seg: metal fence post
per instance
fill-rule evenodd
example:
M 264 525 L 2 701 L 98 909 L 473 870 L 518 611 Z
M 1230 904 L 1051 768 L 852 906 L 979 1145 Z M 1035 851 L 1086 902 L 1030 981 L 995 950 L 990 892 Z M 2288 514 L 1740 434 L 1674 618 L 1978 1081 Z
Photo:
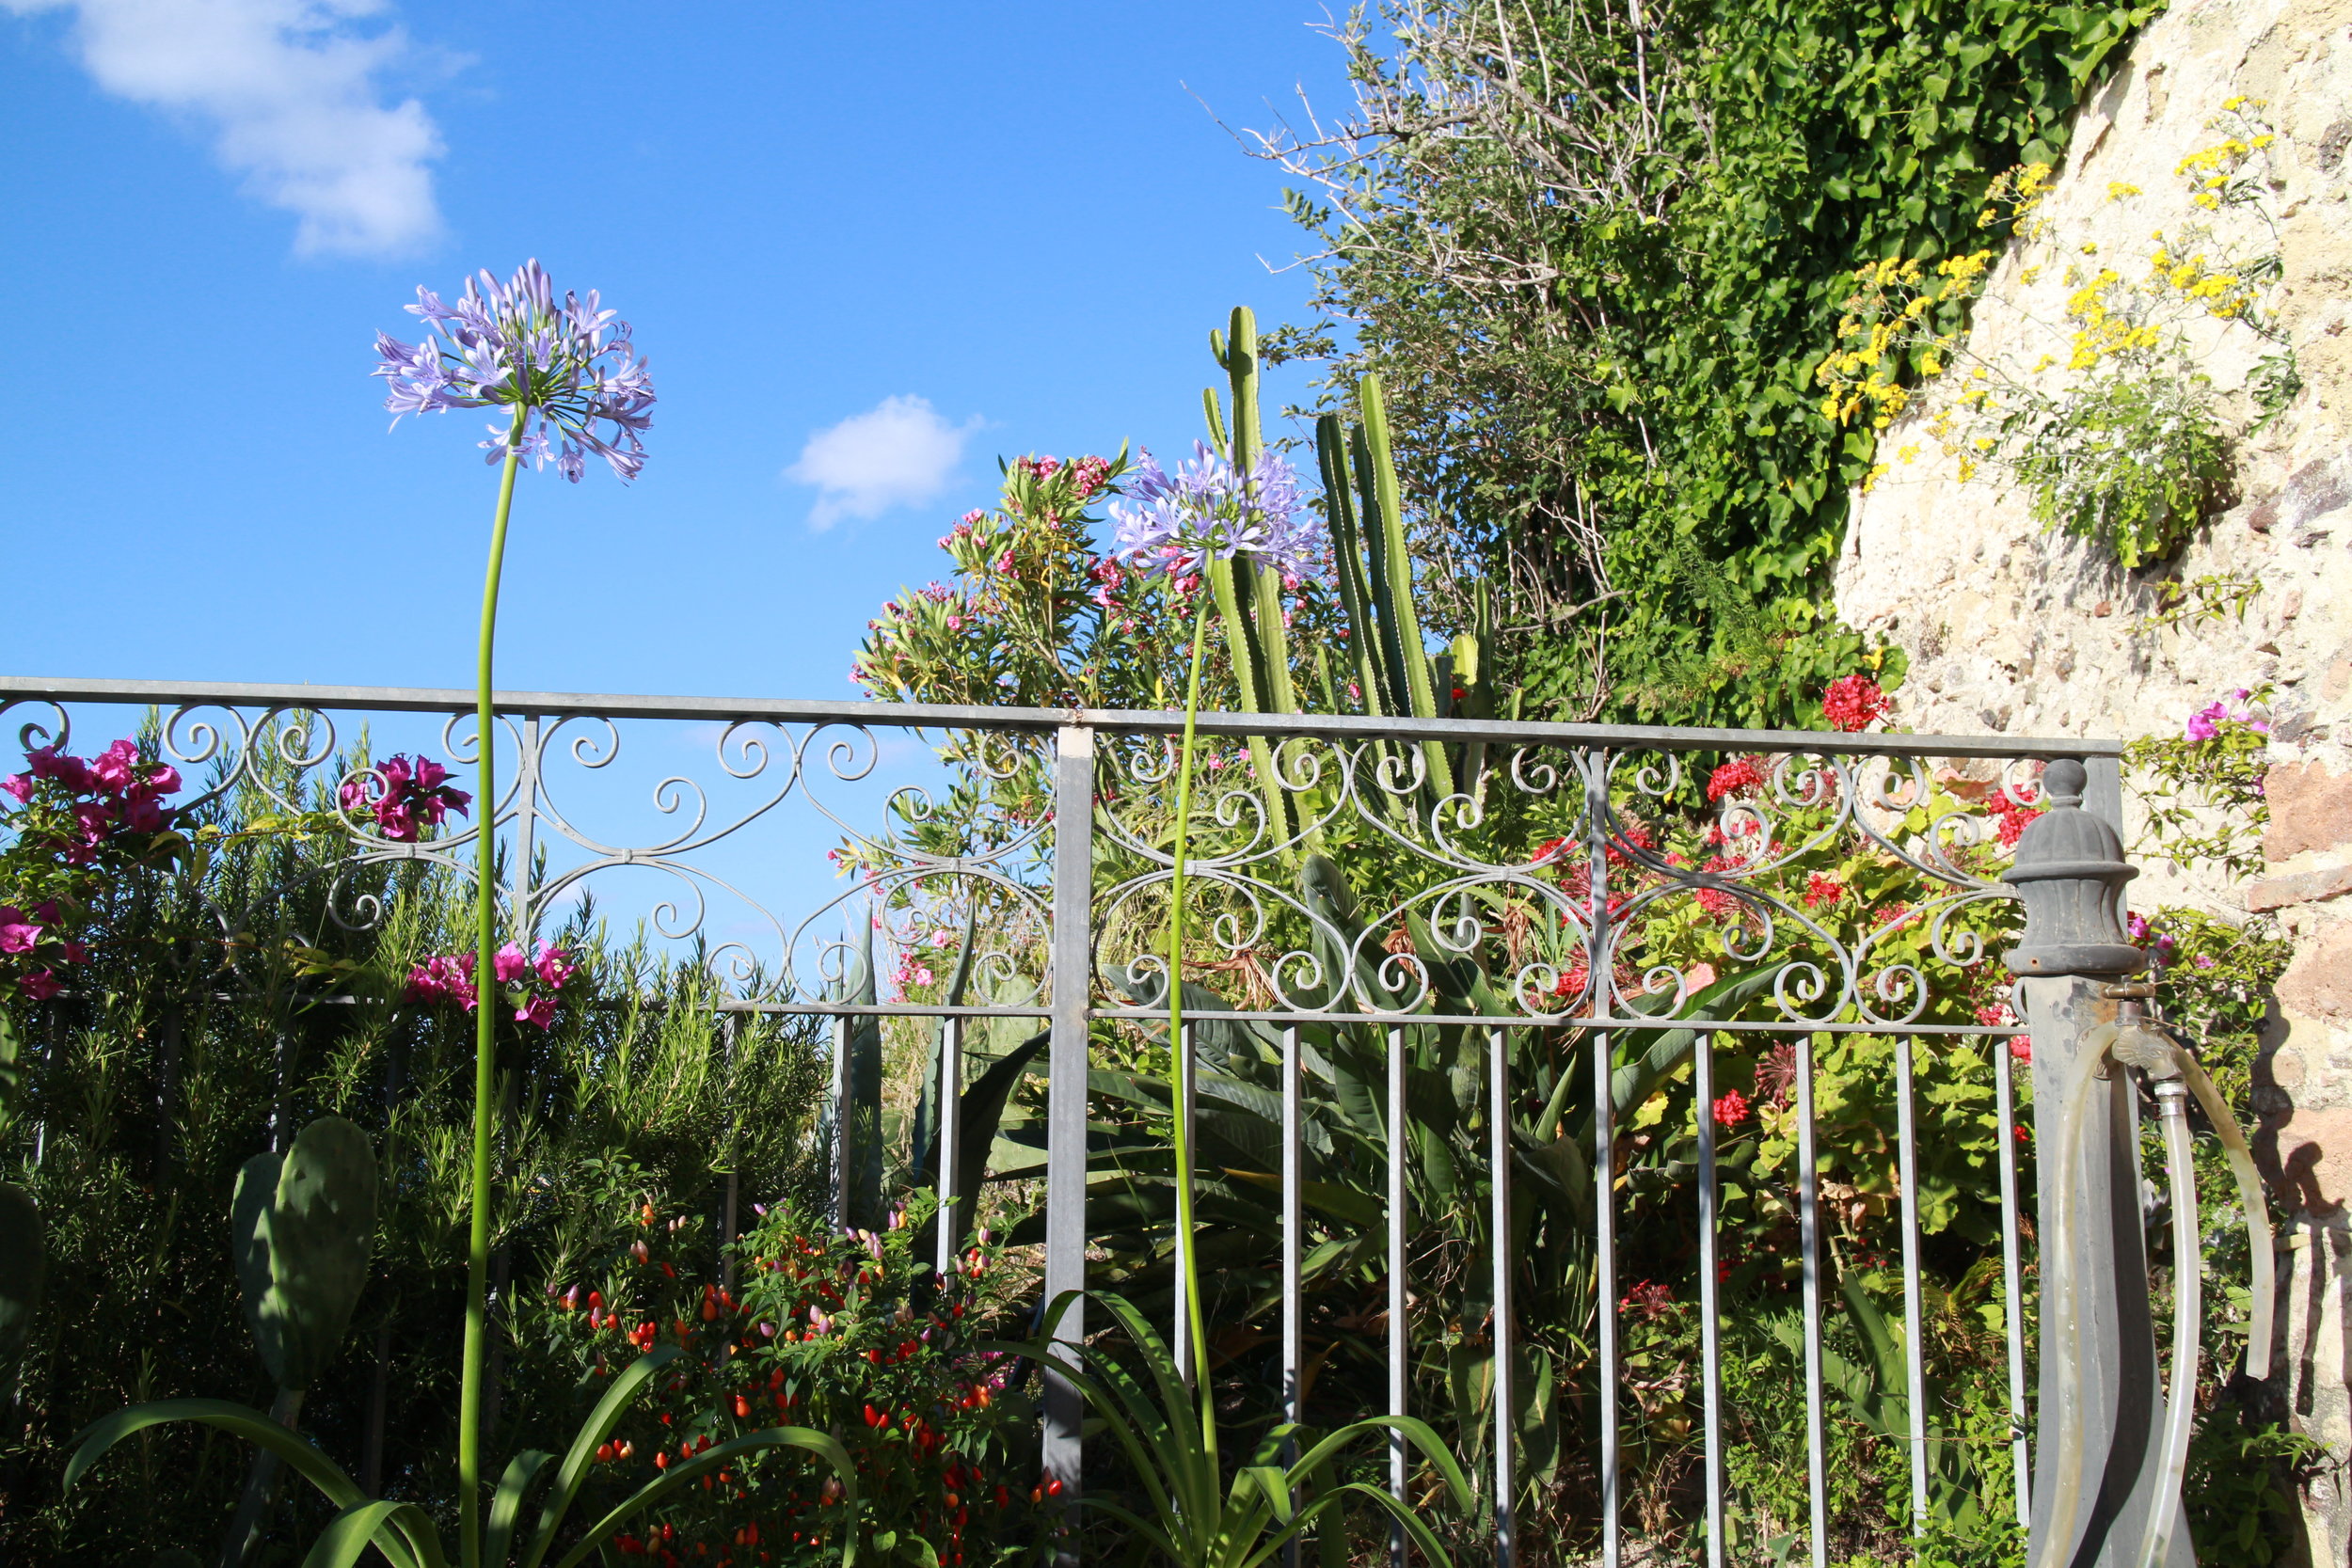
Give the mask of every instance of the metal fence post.
M 1088 1043 L 1091 931 L 1094 735 L 1087 726 L 1066 725 L 1057 731 L 1054 772 L 1055 816 L 1047 1148 L 1044 1299 L 1048 1305 L 1085 1285 L 1086 1121 L 1089 1063 Z M 1061 1482 L 1063 1503 L 1074 1500 L 1080 1482 L 1080 1402 L 1076 1388 L 1047 1368 L 1041 1459 L 1045 1475 Z M 1084 1337 L 1083 1303 L 1073 1303 L 1058 1322 L 1057 1338 L 1073 1344 Z
M 2050 1173 L 2058 1142 L 2068 1134 L 2070 1095 L 2084 1097 L 2065 1194 L 2047 1180 L 2037 1195 L 2039 1232 L 2043 1239 L 2037 1445 L 2029 1560 L 2037 1568 L 2131 1568 L 2149 1507 L 2173 1505 L 2155 1497 L 2162 1409 L 2149 1287 L 2135 1089 L 2126 1072 L 2086 1078 L 2077 1066 L 2106 1043 L 2088 1037 L 2124 1015 L 2123 980 L 2140 970 L 2145 956 L 2127 940 L 2119 917 L 2122 884 L 2135 876 L 2110 817 L 2121 804 L 2110 771 L 2087 810 L 2083 799 L 2093 781 L 2081 762 L 2059 759 L 2044 769 L 2049 809 L 2026 829 L 2004 879 L 2017 887 L 2026 910 L 2026 930 L 2006 963 L 2018 976 L 2031 1037 L 2035 1142 L 2040 1170 Z M 2194 1568 L 2185 1531 L 2178 1532 L 2165 1568 Z M 2071 1199 L 2074 1225 L 2053 1219 L 2061 1199 Z M 2071 1238 L 2063 1256 L 2048 1250 L 2053 1232 Z M 2072 1326 L 2058 1321 L 2066 1299 L 2074 1304 Z

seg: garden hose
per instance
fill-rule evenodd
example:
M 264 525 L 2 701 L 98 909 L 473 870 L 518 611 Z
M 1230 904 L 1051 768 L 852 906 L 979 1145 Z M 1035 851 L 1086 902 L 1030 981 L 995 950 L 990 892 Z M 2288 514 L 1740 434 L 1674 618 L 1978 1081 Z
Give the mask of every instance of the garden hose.
M 2174 1265 L 2174 1313 L 2170 1391 L 2159 1457 L 2156 1484 L 2150 1497 L 2137 1565 L 2140 1568 L 2159 1568 L 2181 1513 L 2181 1493 L 2194 1408 L 2198 1360 L 2201 1347 L 2201 1266 L 2192 1140 L 2185 1115 L 2187 1091 L 2179 1077 L 2175 1047 L 2175 1058 L 2165 1063 L 2169 1075 L 2152 1083 L 2161 1123 L 2170 1193 Z
M 2201 1341 L 2201 1253 L 2192 1144 L 2185 1113 L 2185 1098 L 2193 1091 L 2221 1141 L 2241 1195 L 2251 1256 L 2252 1293 L 2245 1367 L 2248 1377 L 2266 1376 L 2274 1304 L 2274 1261 L 2266 1202 L 2245 1136 L 2212 1081 L 2186 1046 L 2168 1041 L 2163 1067 L 2148 1069 L 2163 1125 L 2173 1212 L 2175 1286 L 2172 1392 L 2160 1460 L 2159 1485 L 2150 1512 L 2137 1561 L 2139 1568 L 2159 1568 L 2179 1521 Z

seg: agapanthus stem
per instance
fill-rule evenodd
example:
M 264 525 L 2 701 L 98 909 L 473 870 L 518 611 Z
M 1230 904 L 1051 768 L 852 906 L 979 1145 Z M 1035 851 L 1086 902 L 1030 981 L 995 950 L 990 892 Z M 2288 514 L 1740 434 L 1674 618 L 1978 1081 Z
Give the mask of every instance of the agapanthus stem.
M 463 1568 L 483 1568 L 479 1503 L 482 1471 L 482 1411 L 486 1345 L 486 1300 L 490 1245 L 490 1193 L 495 1082 L 496 961 L 498 930 L 496 800 L 494 772 L 493 651 L 502 558 L 528 405 L 518 404 L 501 479 L 486 571 L 478 647 L 477 691 L 477 821 L 478 842 L 475 990 L 476 1041 L 470 1224 L 462 1360 L 460 1424 L 458 1438 L 460 1552 Z
M 1203 1443 L 1214 1464 L 1216 1446 L 1214 1409 L 1206 1366 L 1205 1323 L 1200 1285 L 1194 1203 L 1194 1163 L 1184 1096 L 1189 1053 L 1183 1023 L 1183 952 L 1185 863 L 1194 773 L 1196 729 L 1211 595 L 1205 583 L 1199 587 L 1179 763 L 1172 849 L 1168 958 L 1171 1100 L 1173 1103 L 1177 1196 L 1177 1234 L 1184 1250 L 1182 1306 L 1186 1317 L 1194 1379 L 1200 1392 Z

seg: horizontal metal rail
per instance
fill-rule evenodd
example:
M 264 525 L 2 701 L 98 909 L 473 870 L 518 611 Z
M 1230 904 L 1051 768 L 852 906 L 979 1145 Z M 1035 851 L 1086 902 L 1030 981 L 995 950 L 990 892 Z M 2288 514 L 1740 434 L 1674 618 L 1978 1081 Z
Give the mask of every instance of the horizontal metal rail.
M 1446 740 L 1511 745 L 1636 748 L 1673 752 L 1795 752 L 1826 755 L 1995 758 L 2121 757 L 2123 743 L 2110 738 L 1984 736 L 1579 724 L 1445 718 L 1425 719 L 1310 714 L 1201 713 L 1197 727 L 1204 736 L 1242 737 L 1276 734 L 1302 738 Z M 494 694 L 499 711 L 539 716 L 876 725 L 927 729 L 963 728 L 1048 734 L 1068 725 L 1122 734 L 1180 732 L 1184 717 L 1176 711 L 1033 708 L 839 701 L 515 691 Z M 477 696 L 469 689 L 0 677 L 0 703 L 32 701 L 448 713 L 473 709 Z

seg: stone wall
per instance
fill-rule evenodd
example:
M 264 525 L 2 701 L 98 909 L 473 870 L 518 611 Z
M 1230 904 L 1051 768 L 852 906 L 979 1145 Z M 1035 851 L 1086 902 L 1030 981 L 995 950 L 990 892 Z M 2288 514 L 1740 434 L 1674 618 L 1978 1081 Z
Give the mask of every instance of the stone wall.
M 2273 913 L 2295 942 L 2257 1080 L 2261 1148 L 2281 1223 L 2283 1395 L 2303 1430 L 2352 1456 L 2352 1410 L 2346 1407 L 2344 1279 L 2352 1256 L 2352 0 L 2182 0 L 2140 38 L 2127 63 L 2083 111 L 2057 187 L 2041 211 L 2052 223 L 2043 245 L 2144 272 L 2154 229 L 2244 216 L 2200 214 L 2175 166 L 2220 138 L 2209 122 L 2233 96 L 2257 98 L 2280 136 L 2270 167 L 2282 273 L 2266 304 L 2294 344 L 2306 388 L 2283 415 L 2239 443 L 2233 491 L 2175 562 L 2133 575 L 2094 549 L 2042 531 L 2021 495 L 1988 471 L 1964 483 L 1925 427 L 1961 381 L 1949 373 L 1884 435 L 1888 470 L 1855 504 L 1836 587 L 1847 621 L 1885 633 L 1908 651 L 1912 673 L 1897 698 L 1897 720 L 1913 730 L 2128 736 L 2179 732 L 2190 712 L 2240 688 L 2273 686 L 2265 875 L 2247 884 L 2153 865 L 2132 891 L 2136 908 L 2182 902 L 2237 916 Z M 2020 246 L 1996 267 L 1971 327 L 1970 351 L 2030 365 L 2054 344 L 2062 362 L 2067 286 L 2055 264 L 2032 273 Z M 2163 578 L 2258 579 L 2245 614 L 2167 627 L 2150 623 Z M 2263 347 L 2245 327 L 2205 321 L 2192 338 L 2199 359 L 2244 427 L 2255 414 L 2243 390 Z M 2352 1542 L 2342 1471 L 2317 1481 L 2306 1501 L 2310 1561 L 2345 1563 Z

